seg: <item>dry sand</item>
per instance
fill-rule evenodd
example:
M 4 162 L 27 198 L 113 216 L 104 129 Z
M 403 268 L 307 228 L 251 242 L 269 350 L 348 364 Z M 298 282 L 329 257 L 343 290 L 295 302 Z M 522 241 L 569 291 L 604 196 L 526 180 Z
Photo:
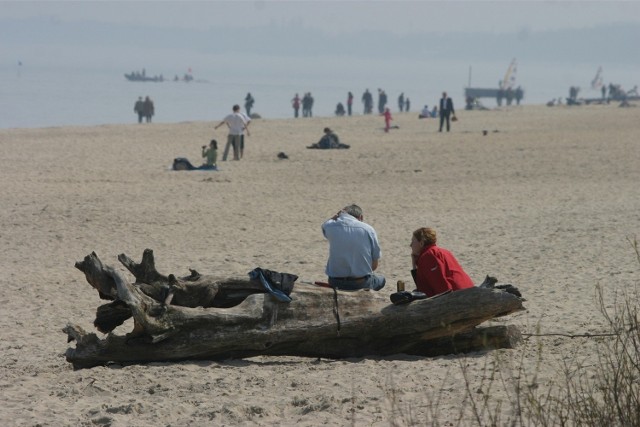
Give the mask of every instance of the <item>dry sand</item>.
M 489 273 L 521 289 L 527 310 L 497 321 L 518 326 L 524 334 L 575 334 L 604 332 L 605 323 L 595 298 L 596 285 L 603 285 L 609 307 L 615 292 L 637 286 L 639 265 L 628 240 L 640 230 L 640 109 L 611 106 L 558 107 L 530 106 L 490 111 L 460 112 L 451 133 L 437 134 L 435 119 L 417 120 L 417 113 L 394 114 L 396 129 L 385 135 L 381 116 L 254 121 L 243 161 L 220 163 L 220 172 L 170 172 L 172 158 L 182 156 L 200 164 L 200 148 L 214 135 L 223 146 L 227 131 L 213 131 L 214 122 L 0 130 L 1 221 L 0 248 L 0 380 L 2 425 L 50 426 L 349 425 L 429 424 L 435 410 L 441 425 L 464 425 L 472 420 L 468 412 L 463 421 L 457 419 L 466 395 L 464 372 L 474 394 L 488 382 L 485 370 L 500 355 L 535 370 L 535 344 L 542 343 L 543 351 L 538 383 L 543 388 L 557 376 L 561 362 L 576 355 L 594 364 L 593 339 L 550 336 L 530 340 L 518 349 L 434 358 L 397 356 L 341 360 L 321 360 L 293 357 L 262 357 L 221 362 L 190 362 L 104 367 L 74 371 L 63 355 L 70 345 L 61 330 L 69 321 L 90 330 L 99 299 L 73 264 L 94 250 L 108 264 L 120 267 L 116 255 L 124 252 L 138 261 L 145 247 L 154 250 L 159 271 L 185 275 L 191 267 L 205 274 L 244 275 L 256 266 L 298 274 L 302 280 L 323 280 L 327 246 L 319 225 L 344 205 L 355 202 L 364 208 L 365 220 L 377 229 L 383 252 L 380 270 L 389 280 L 381 295 L 387 299 L 398 279 L 409 281 L 409 246 L 411 231 L 423 225 L 437 228 L 440 245 L 453 251 L 470 276 L 479 283 Z M 318 140 L 325 125 L 334 129 L 350 150 L 309 150 L 304 147 Z M 494 396 L 505 401 L 515 380 L 507 373 L 505 382 L 493 385 Z M 115 331 L 123 335 L 131 326 L 130 322 Z M 276 158 L 280 150 L 289 155 L 288 161 Z

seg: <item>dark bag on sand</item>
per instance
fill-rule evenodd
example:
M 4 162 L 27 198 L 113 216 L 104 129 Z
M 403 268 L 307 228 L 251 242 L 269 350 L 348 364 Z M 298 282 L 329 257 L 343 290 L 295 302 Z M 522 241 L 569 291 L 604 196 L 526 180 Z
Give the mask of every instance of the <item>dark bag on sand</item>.
M 217 166 L 209 166 L 205 164 L 197 167 L 193 166 L 188 159 L 182 157 L 174 158 L 173 167 L 172 167 L 174 171 L 178 171 L 189 170 L 187 171 L 196 170 L 201 170 L 218 171 Z
M 192 170 L 197 169 L 190 162 L 189 160 L 183 157 L 179 157 L 174 159 L 173 166 L 173 170 L 179 171 L 182 170 Z

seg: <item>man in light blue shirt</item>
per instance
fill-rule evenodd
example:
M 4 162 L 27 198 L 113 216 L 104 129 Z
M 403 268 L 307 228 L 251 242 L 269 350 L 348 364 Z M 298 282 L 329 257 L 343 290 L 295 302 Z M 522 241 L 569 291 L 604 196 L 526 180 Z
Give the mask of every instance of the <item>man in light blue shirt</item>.
M 371 226 L 363 222 L 362 208 L 354 204 L 344 208 L 330 219 L 322 224 L 323 233 L 329 242 L 329 256 L 326 268 L 326 272 L 330 286 L 343 290 L 353 290 L 364 289 L 381 290 L 385 285 L 385 278 L 381 275 L 374 274 L 381 256 L 381 252 L 376 232 Z

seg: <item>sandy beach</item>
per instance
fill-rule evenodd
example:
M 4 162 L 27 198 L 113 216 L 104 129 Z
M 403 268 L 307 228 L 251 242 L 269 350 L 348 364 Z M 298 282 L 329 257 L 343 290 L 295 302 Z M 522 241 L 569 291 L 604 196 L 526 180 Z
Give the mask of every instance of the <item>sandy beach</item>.
M 611 308 L 617 293 L 637 287 L 639 264 L 629 241 L 640 233 L 640 108 L 621 108 L 613 104 L 575 107 L 520 106 L 489 111 L 460 111 L 450 133 L 438 133 L 436 119 L 417 120 L 418 113 L 395 113 L 393 124 L 399 127 L 385 134 L 381 116 L 365 116 L 253 121 L 242 161 L 219 162 L 220 171 L 171 172 L 172 159 L 183 156 L 200 165 L 200 147 L 215 137 L 223 148 L 227 130 L 212 130 L 220 118 L 207 122 L 0 130 L 0 221 L 0 338 L 0 424 L 14 426 L 54 426 L 349 425 L 366 426 L 409 425 L 473 425 L 473 415 L 460 409 L 469 408 L 467 390 L 480 390 L 488 381 L 486 368 L 502 360 L 506 379 L 492 388 L 493 397 L 503 400 L 504 420 L 513 415 L 507 404 L 520 362 L 537 373 L 537 384 L 543 391 L 558 375 L 562 362 L 576 357 L 587 365 L 595 365 L 594 339 L 551 336 L 606 332 L 606 324 L 598 308 L 595 286 L 603 286 L 606 305 Z M 528 339 L 516 349 L 431 358 L 402 355 L 339 360 L 292 357 L 258 357 L 240 360 L 114 365 L 74 371 L 63 355 L 70 344 L 61 329 L 70 321 L 92 332 L 96 308 L 103 303 L 73 264 L 94 250 L 105 263 L 123 269 L 116 257 L 123 252 L 138 261 L 146 247 L 154 250 L 159 272 L 187 276 L 191 267 L 206 275 L 244 276 L 256 266 L 296 274 L 303 280 L 323 280 L 328 246 L 319 225 L 350 202 L 362 206 L 365 220 L 377 230 L 383 252 L 379 271 L 387 277 L 387 286 L 378 294 L 387 299 L 400 279 L 410 283 L 410 232 L 423 225 L 437 228 L 440 245 L 452 251 L 473 280 L 480 284 L 487 273 L 518 287 L 526 298 L 525 311 L 488 323 L 516 325 Z M 327 125 L 338 134 L 349 150 L 309 150 Z M 123 335 L 133 326 L 129 321 L 115 331 Z

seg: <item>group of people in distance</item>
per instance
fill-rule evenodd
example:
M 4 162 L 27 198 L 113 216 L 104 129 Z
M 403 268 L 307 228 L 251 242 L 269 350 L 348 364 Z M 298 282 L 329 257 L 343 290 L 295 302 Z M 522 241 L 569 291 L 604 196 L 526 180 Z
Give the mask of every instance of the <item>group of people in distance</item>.
M 249 135 L 249 124 L 251 121 L 250 115 L 240 112 L 240 106 L 236 104 L 232 109 L 232 113 L 226 116 L 215 128 L 216 129 L 226 124 L 229 129 L 226 146 L 222 157 L 222 161 L 226 161 L 230 150 L 233 149 L 233 160 L 239 160 L 243 157 L 244 151 L 244 134 Z M 450 132 L 450 121 L 456 120 L 453 102 L 446 92 L 443 92 L 440 102 L 440 107 L 439 111 L 440 123 L 439 132 L 442 132 L 445 123 L 447 132 Z M 349 145 L 340 143 L 338 136 L 329 128 L 325 128 L 323 136 L 318 143 L 312 144 L 306 148 L 328 149 L 335 148 L 349 148 Z M 205 167 L 217 167 L 217 140 L 211 140 L 209 147 L 202 146 L 202 157 L 206 159 Z M 392 116 L 389 108 L 386 106 L 382 114 L 385 121 L 385 132 L 388 132 L 391 127 Z M 432 117 L 425 105 L 426 111 L 421 112 L 419 118 Z M 300 108 L 299 99 L 297 95 L 292 102 Z M 245 99 L 250 99 L 251 105 L 253 102 L 253 98 L 249 92 Z M 250 105 L 246 110 L 250 112 Z
M 446 92 L 443 92 L 440 102 L 440 109 L 434 106 L 433 111 L 429 111 L 427 104 L 420 113 L 418 117 L 420 119 L 432 117 L 439 117 L 440 121 L 439 132 L 442 132 L 445 123 L 447 132 L 449 132 L 451 127 L 450 122 L 457 120 L 452 99 L 448 96 Z M 386 95 L 383 90 L 379 89 L 379 105 L 380 115 L 384 116 L 385 124 L 384 131 L 388 132 L 391 127 L 390 123 L 393 119 L 389 107 L 386 107 Z M 348 109 L 346 112 L 344 106 L 341 102 L 336 105 L 335 116 L 343 116 L 346 114 L 351 115 L 351 111 L 353 96 L 349 91 L 347 103 Z M 373 98 L 367 89 L 363 95 L 362 100 L 364 104 L 364 114 L 370 114 L 373 107 Z M 401 93 L 398 99 L 399 112 L 409 111 L 409 99 L 404 97 L 404 93 Z
M 345 207 L 322 224 L 322 230 L 325 237 L 329 242 L 329 253 L 326 270 L 329 285 L 337 289 L 350 291 L 364 289 L 378 291 L 386 285 L 385 277 L 376 273 L 381 255 L 381 250 L 376 232 L 373 227 L 364 222 L 363 210 L 357 205 L 353 204 Z M 473 287 L 474 283 L 450 251 L 438 246 L 436 231 L 431 228 L 419 228 L 413 232 L 410 245 L 411 251 L 411 273 L 417 290 L 429 297 L 443 293 Z
M 250 135 L 248 127 L 251 120 L 247 115 L 241 112 L 239 105 L 234 105 L 231 113 L 224 117 L 215 127 L 215 129 L 227 124 L 228 129 L 227 142 L 223 154 L 222 160 L 226 161 L 231 150 L 233 151 L 233 160 L 239 160 L 243 157 L 244 151 L 244 134 Z M 217 170 L 218 150 L 218 143 L 216 139 L 211 139 L 209 145 L 203 145 L 201 154 L 204 162 L 201 166 L 195 167 L 185 158 L 178 158 L 174 159 L 173 170 Z
M 306 93 L 302 99 L 296 92 L 291 102 L 294 112 L 294 117 L 298 119 L 301 106 L 303 110 L 303 117 L 312 117 L 311 109 L 313 104 L 313 98 L 310 93 Z M 440 101 L 441 122 L 447 123 L 447 131 L 450 127 L 450 119 L 456 116 L 455 114 L 452 100 L 444 92 L 443 97 Z M 352 112 L 354 96 L 352 92 L 348 92 L 346 106 L 341 102 L 336 103 L 335 116 L 351 116 Z M 387 96 L 384 90 L 378 88 L 378 110 L 380 114 L 386 117 L 391 112 L 387 106 Z M 372 94 L 366 89 L 362 96 L 362 101 L 364 108 L 363 114 L 367 115 L 372 113 L 374 103 Z M 398 108 L 400 112 L 410 112 L 410 100 L 402 92 L 398 98 Z M 418 118 L 438 117 L 438 108 L 434 106 L 433 111 L 429 111 L 426 105 L 421 112 Z M 388 132 L 388 126 L 384 129 Z M 439 130 L 442 131 L 442 124 Z
M 142 123 L 144 119 L 148 123 L 152 122 L 152 118 L 155 113 L 155 109 L 153 101 L 151 100 L 149 96 L 146 96 L 144 101 L 141 95 L 134 105 L 134 111 L 138 116 L 138 123 Z
M 450 122 L 457 120 L 452 99 L 448 96 L 446 92 L 443 92 L 442 97 L 439 102 L 439 110 L 435 105 L 431 112 L 426 104 L 418 116 L 420 119 L 432 117 L 440 117 L 440 122 L 439 131 L 441 133 L 446 123 L 446 129 L 449 133 L 451 125 Z M 389 108 L 385 106 L 387 101 L 385 92 L 379 88 L 379 111 L 385 120 L 385 133 L 391 128 L 390 123 L 393 119 Z M 338 116 L 351 115 L 353 98 L 353 94 L 349 91 L 347 102 L 347 111 L 344 106 L 340 101 L 336 106 L 335 115 Z M 367 89 L 363 95 L 362 99 L 364 106 L 364 114 L 370 114 L 373 107 L 373 97 Z M 404 97 L 404 93 L 401 93 L 398 99 L 398 107 L 400 112 L 409 111 L 409 99 Z M 295 109 L 297 94 L 293 101 Z M 297 117 L 297 108 L 294 116 Z
M 226 124 L 229 130 L 227 137 L 227 142 L 223 153 L 222 160 L 226 161 L 231 150 L 233 154 L 233 160 L 239 160 L 243 157 L 244 151 L 244 134 L 250 135 L 248 127 L 251 120 L 248 115 L 241 112 L 239 105 L 234 105 L 231 113 L 221 120 L 213 129 L 217 129 Z M 202 146 L 202 156 L 204 160 L 204 165 L 199 169 L 217 169 L 218 147 L 216 139 L 212 139 L 208 146 Z
M 313 117 L 312 109 L 313 110 L 314 99 L 310 92 L 306 92 L 302 98 L 300 98 L 297 92 L 291 100 L 292 106 L 294 110 L 294 117 L 298 119 L 301 106 L 302 108 L 302 117 Z

